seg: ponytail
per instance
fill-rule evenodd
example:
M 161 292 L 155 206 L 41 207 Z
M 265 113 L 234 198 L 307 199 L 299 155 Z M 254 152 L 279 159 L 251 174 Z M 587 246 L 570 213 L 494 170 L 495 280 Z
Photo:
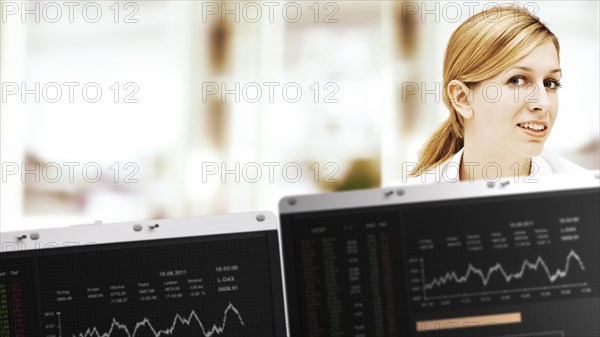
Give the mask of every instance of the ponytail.
M 460 128 L 457 127 L 458 123 L 453 122 L 450 117 L 442 123 L 438 129 L 434 133 L 427 142 L 423 149 L 416 167 L 410 174 L 412 176 L 418 176 L 446 160 L 459 151 L 464 145 L 464 141 L 462 137 Z

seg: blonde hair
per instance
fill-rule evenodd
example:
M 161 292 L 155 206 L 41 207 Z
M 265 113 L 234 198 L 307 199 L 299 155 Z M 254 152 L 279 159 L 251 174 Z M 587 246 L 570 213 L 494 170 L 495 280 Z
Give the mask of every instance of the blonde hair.
M 446 89 L 451 80 L 459 80 L 471 88 L 484 81 L 497 75 L 508 68 L 540 45 L 550 41 L 555 45 L 558 55 L 560 50 L 558 40 L 554 34 L 534 15 L 525 9 L 514 5 L 493 6 L 475 15 L 459 26 L 449 40 L 445 55 L 443 67 L 443 94 L 444 103 L 450 112 L 449 118 L 443 122 L 426 143 L 420 155 L 418 164 L 411 173 L 412 176 L 418 176 L 446 160 L 461 149 L 464 145 L 463 137 L 464 123 L 462 116 L 457 112 L 450 100 Z

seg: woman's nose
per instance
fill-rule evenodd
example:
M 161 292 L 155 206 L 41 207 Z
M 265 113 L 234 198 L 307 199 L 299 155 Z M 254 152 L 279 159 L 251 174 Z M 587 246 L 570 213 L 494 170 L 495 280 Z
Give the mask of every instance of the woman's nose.
M 550 98 L 550 93 L 546 89 L 545 85 L 536 83 L 533 88 L 533 92 L 525 101 L 531 111 L 546 111 L 550 109 L 552 105 Z

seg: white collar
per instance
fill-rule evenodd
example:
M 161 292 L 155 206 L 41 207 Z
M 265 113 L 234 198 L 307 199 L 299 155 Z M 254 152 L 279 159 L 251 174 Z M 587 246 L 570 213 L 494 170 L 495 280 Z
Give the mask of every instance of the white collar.
M 456 182 L 460 181 L 460 170 L 464 149 L 464 147 L 446 161 L 439 165 L 437 169 L 432 170 L 434 174 L 438 174 L 439 179 L 444 182 Z M 546 159 L 541 155 L 532 158 L 532 169 L 528 177 L 535 175 L 541 175 L 553 173 L 553 169 Z

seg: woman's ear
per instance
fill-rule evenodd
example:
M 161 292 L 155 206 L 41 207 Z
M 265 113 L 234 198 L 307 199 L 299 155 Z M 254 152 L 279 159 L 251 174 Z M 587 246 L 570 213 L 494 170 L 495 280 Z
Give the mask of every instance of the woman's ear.
M 473 115 L 473 110 L 470 98 L 470 95 L 472 95 L 471 89 L 467 87 L 467 85 L 460 81 L 456 80 L 452 80 L 447 87 L 447 92 L 451 103 L 459 114 L 465 119 L 470 119 Z

